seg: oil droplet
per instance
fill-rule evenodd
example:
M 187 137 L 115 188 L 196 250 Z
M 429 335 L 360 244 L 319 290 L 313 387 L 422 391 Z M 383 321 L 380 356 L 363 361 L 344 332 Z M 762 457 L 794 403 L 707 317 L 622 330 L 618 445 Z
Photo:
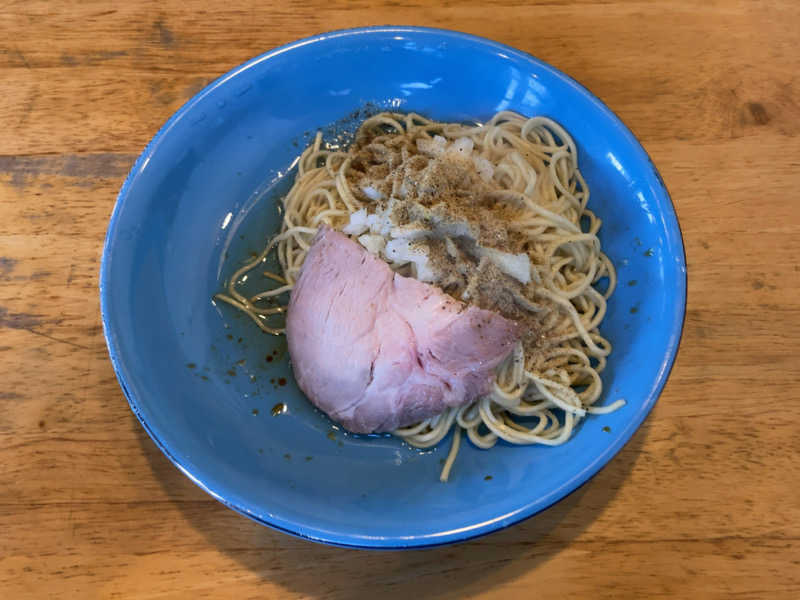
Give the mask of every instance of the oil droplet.
M 287 380 L 284 378 L 282 377 L 278 379 L 278 383 L 280 386 L 284 386 L 287 384 Z
M 266 362 L 272 362 L 274 360 L 272 355 L 267 355 L 266 358 Z
M 263 448 L 258 448 L 258 452 L 259 454 L 263 454 L 264 451 Z
M 271 412 L 272 416 L 277 416 L 286 412 L 287 408 L 286 404 L 282 403 L 277 403 L 272 407 Z
M 236 376 L 236 372 L 234 368 L 232 368 L 225 372 L 229 375 L 233 377 L 234 376 Z
M 273 358 L 273 360 L 278 361 L 282 359 L 285 355 L 287 351 L 287 347 L 283 341 L 278 347 L 273 349 L 270 354 Z
M 611 432 L 611 428 L 608 426 L 604 426 L 602 429 L 602 431 L 607 433 Z
M 242 359 L 238 361 L 237 362 L 236 364 L 240 366 L 244 366 L 246 362 L 246 359 Z
M 306 460 L 307 462 L 313 460 L 313 456 L 306 456 L 305 458 L 305 462 Z
M 291 460 L 291 454 L 287 453 L 283 455 L 284 459 L 288 460 L 287 461 Z
M 492 476 L 490 475 L 486 475 L 484 478 L 485 481 L 488 481 L 492 479 Z
M 631 280 L 628 282 L 628 286 L 635 286 L 637 284 L 637 280 Z
M 335 434 L 336 433 L 332 430 L 328 432 L 327 436 L 326 436 L 329 440 L 334 441 L 336 440 Z
M 196 368 L 196 364 L 191 362 L 186 364 L 187 368 L 191 369 L 195 369 Z
M 259 410 L 257 408 L 253 408 L 251 412 L 253 416 L 257 416 L 259 414 Z
M 636 306 L 634 306 L 630 308 L 630 313 L 632 314 L 636 314 L 638 311 L 638 307 Z
M 644 252 L 644 256 L 647 257 L 652 257 L 654 254 L 654 250 L 651 248 L 650 248 Z

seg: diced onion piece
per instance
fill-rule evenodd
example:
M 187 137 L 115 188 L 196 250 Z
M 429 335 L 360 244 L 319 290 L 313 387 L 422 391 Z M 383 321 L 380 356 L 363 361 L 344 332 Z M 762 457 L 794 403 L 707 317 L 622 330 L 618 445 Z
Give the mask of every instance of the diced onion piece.
M 443 136 L 436 135 L 433 139 L 421 138 L 416 140 L 417 149 L 423 154 L 434 157 L 439 157 L 444 153 L 446 145 L 446 140 Z
M 460 155 L 466 157 L 470 156 L 473 150 L 474 144 L 470 138 L 462 137 L 454 141 L 448 150 L 448 154 Z
M 427 256 L 423 255 L 424 260 L 416 261 L 414 263 L 414 275 L 417 280 L 424 282 L 434 282 L 436 278 L 434 271 L 430 268 Z
M 385 247 L 384 254 L 386 258 L 395 263 L 405 263 L 411 261 L 410 241 L 405 239 L 400 238 L 388 241 Z
M 383 196 L 380 191 L 376 188 L 372 186 L 365 186 L 361 188 L 363 192 L 370 200 L 376 201 L 381 200 Z
M 349 223 L 343 227 L 342 232 L 348 235 L 360 235 L 368 229 L 367 216 L 367 211 L 363 208 L 351 214 Z
M 481 248 L 480 254 L 486 257 L 497 266 L 500 271 L 516 279 L 523 284 L 529 283 L 531 279 L 530 270 L 530 258 L 526 253 L 512 254 L 500 251 L 490 248 Z
M 367 216 L 366 221 L 367 225 L 371 233 L 387 236 L 393 225 L 389 217 L 388 212 L 381 212 Z
M 413 263 L 414 277 L 420 281 L 427 282 L 434 281 L 435 275 L 429 264 L 429 258 L 426 252 L 419 248 L 415 248 L 411 246 L 411 241 L 407 239 L 397 238 L 387 242 L 384 250 L 384 254 L 387 259 L 397 264 Z
M 473 156 L 473 162 L 475 166 L 477 172 L 480 177 L 485 181 L 490 181 L 494 174 L 494 168 L 489 160 L 481 156 Z
M 386 244 L 385 238 L 383 236 L 371 234 L 364 234 L 358 237 L 359 243 L 369 252 L 374 255 L 379 255 L 383 250 Z
M 447 252 L 450 257 L 455 258 L 460 257 L 460 252 L 453 241 L 450 237 L 445 237 L 445 247 Z

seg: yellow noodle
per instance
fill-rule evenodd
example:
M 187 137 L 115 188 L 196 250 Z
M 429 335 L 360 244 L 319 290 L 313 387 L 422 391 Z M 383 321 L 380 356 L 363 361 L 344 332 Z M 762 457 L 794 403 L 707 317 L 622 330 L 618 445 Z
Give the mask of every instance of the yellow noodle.
M 595 405 L 602 393 L 601 373 L 612 346 L 597 330 L 606 312 L 606 301 L 616 286 L 616 273 L 610 260 L 602 253 L 597 233 L 602 223 L 587 207 L 590 192 L 579 170 L 576 144 L 562 126 L 544 117 L 529 118 L 504 110 L 479 127 L 434 122 L 415 114 L 382 113 L 363 122 L 356 140 L 377 127 L 398 136 L 429 137 L 436 133 L 451 141 L 466 136 L 474 143 L 474 154 L 485 158 L 493 165 L 495 182 L 503 188 L 491 193 L 497 199 L 525 209 L 528 215 L 509 226 L 527 237 L 534 294 L 515 300 L 524 310 L 546 314 L 541 326 L 551 345 L 538 356 L 526 356 L 521 343 L 499 367 L 491 391 L 481 399 L 392 432 L 413 446 L 424 448 L 438 444 L 452 429 L 454 438 L 440 477 L 446 482 L 458 452 L 462 429 L 473 444 L 488 450 L 500 439 L 513 444 L 559 445 L 567 441 L 586 414 L 603 414 L 621 407 L 624 399 L 601 407 Z M 340 230 L 363 205 L 346 178 L 352 157 L 348 153 L 325 150 L 320 133 L 300 157 L 296 182 L 284 199 L 282 228 L 259 255 L 234 273 L 225 292 L 216 297 L 248 314 L 266 332 L 280 334 L 284 330 L 267 325 L 267 319 L 281 310 L 273 306 L 262 308 L 262 302 L 292 290 L 312 239 L 321 223 Z M 280 285 L 247 298 L 236 290 L 246 273 L 262 264 L 274 248 L 283 274 L 265 273 Z M 608 278 L 608 287 L 603 295 L 593 287 L 602 278 Z M 517 418 L 535 419 L 533 426 Z M 585 216 L 589 227 L 580 221 Z

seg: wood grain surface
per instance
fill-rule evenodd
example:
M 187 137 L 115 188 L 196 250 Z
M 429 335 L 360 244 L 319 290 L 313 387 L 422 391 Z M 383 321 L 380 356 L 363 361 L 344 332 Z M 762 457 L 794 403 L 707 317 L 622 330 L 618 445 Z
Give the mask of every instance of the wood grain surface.
M 796 348 L 800 322 L 800 2 L 735 0 L 468 2 L 260 1 L 57 2 L 32 0 L 0 3 L 0 384 L 0 598 L 313 598 L 800 598 L 800 362 Z M 581 80 L 623 118 L 651 154 L 671 191 L 685 237 L 689 272 L 689 303 L 682 345 L 674 371 L 655 410 L 629 444 L 597 477 L 559 505 L 515 527 L 466 544 L 415 552 L 369 552 L 321 547 L 268 530 L 222 507 L 177 471 L 146 436 L 129 409 L 113 375 L 102 337 L 96 284 L 104 232 L 119 186 L 137 154 L 170 114 L 209 81 L 254 55 L 294 39 L 331 29 L 386 23 L 432 25 L 483 35 L 530 52 Z

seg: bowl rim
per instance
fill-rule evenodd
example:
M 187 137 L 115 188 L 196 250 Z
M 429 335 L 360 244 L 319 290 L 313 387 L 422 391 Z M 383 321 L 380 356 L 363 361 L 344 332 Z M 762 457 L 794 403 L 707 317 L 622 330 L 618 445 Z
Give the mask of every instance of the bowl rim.
M 110 219 L 103 246 L 99 277 L 100 310 L 104 337 L 114 372 L 133 413 L 161 452 L 185 475 L 200 488 L 227 507 L 263 525 L 303 539 L 346 548 L 395 550 L 427 548 L 470 540 L 512 526 L 545 510 L 560 501 L 590 480 L 624 447 L 652 409 L 661 393 L 674 365 L 684 328 L 687 298 L 687 269 L 683 236 L 672 199 L 664 182 L 647 151 L 620 118 L 603 101 L 569 75 L 528 53 L 484 37 L 447 29 L 401 25 L 397 26 L 371 26 L 328 31 L 282 45 L 244 62 L 211 82 L 186 102 L 163 124 L 134 162 L 119 191 Z M 448 532 L 412 537 L 389 536 L 383 537 L 367 537 L 347 532 L 321 530 L 287 519 L 283 523 L 253 514 L 246 508 L 226 498 L 224 493 L 205 483 L 177 458 L 166 441 L 148 423 L 142 413 L 140 402 L 130 390 L 122 367 L 123 361 L 112 325 L 108 289 L 112 259 L 111 252 L 122 207 L 137 176 L 144 168 L 154 152 L 170 131 L 198 102 L 231 79 L 264 61 L 297 48 L 335 38 L 386 33 L 437 36 L 445 40 L 454 39 L 514 56 L 528 62 L 562 80 L 599 109 L 614 125 L 620 135 L 648 164 L 666 201 L 663 214 L 672 226 L 667 228 L 667 237 L 675 249 L 678 276 L 674 282 L 675 309 L 670 317 L 668 342 L 656 377 L 645 400 L 614 443 L 597 456 L 593 462 L 546 496 L 532 499 L 510 513 Z

